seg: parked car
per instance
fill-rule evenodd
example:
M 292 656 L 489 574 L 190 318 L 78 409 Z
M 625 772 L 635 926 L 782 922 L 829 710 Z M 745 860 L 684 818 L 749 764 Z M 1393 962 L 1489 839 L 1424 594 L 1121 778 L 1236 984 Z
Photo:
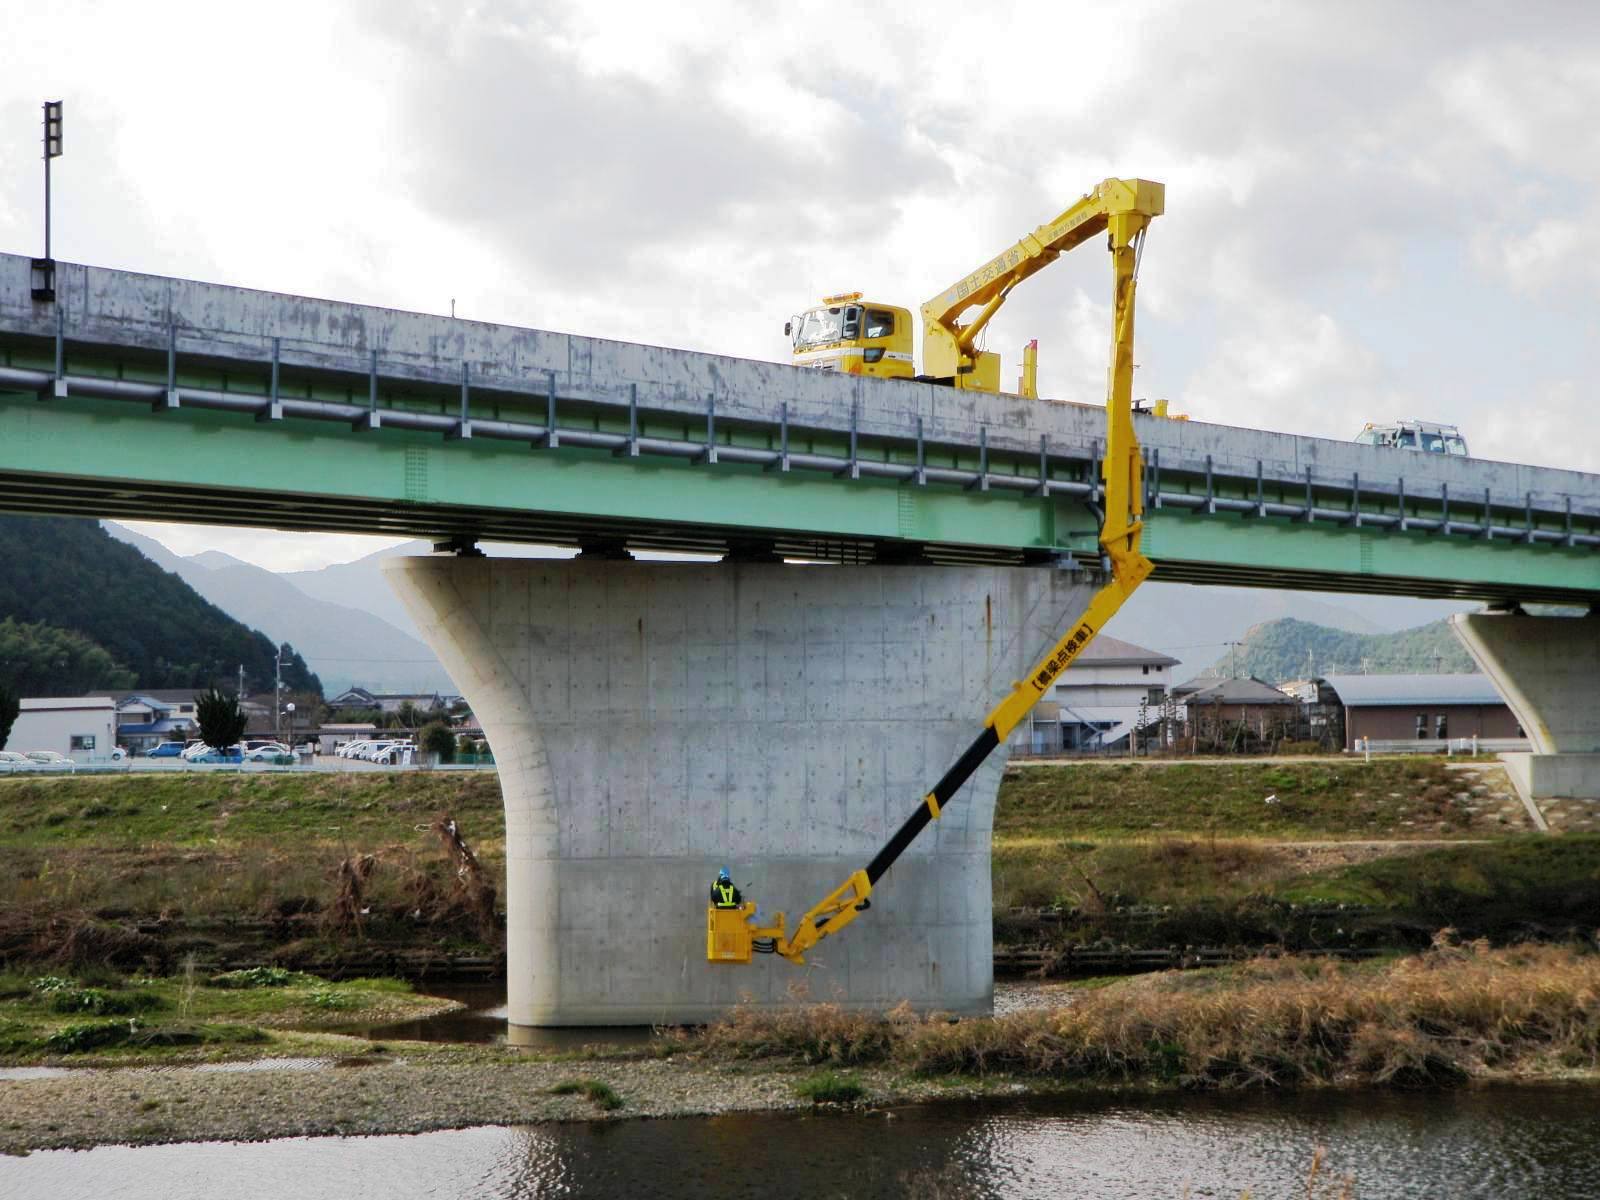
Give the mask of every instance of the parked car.
M 184 751 L 182 756 L 185 761 L 196 763 L 240 763 L 243 758 L 243 748 L 239 743 L 219 751 L 201 743 L 197 743 Z
M 415 744 L 409 741 L 397 741 L 389 744 L 375 754 L 373 761 L 386 765 L 393 765 L 405 763 L 408 755 L 414 757 L 416 750 Z
M 51 767 L 76 765 L 74 760 L 55 751 L 43 750 L 24 751 L 26 757 L 36 764 Z
M 186 743 L 177 741 L 163 741 L 150 749 L 147 753 L 148 758 L 176 758 L 181 757 L 186 747 Z
M 12 751 L 0 751 L 0 771 L 11 772 L 33 770 L 37 764 L 23 754 Z
M 292 759 L 292 753 L 289 748 L 281 743 L 273 742 L 260 742 L 256 743 L 247 743 L 243 757 L 245 761 L 256 762 L 276 762 L 281 759 Z

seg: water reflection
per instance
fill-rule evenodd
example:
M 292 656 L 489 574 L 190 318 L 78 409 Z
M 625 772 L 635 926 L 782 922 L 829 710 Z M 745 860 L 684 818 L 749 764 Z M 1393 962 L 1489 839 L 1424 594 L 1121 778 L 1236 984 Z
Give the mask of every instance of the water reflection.
M 408 1137 L 327 1139 L 42 1153 L 0 1163 L 0 1196 L 145 1200 L 381 1196 L 388 1200 L 473 1196 L 526 1200 L 537 1197 L 806 1198 L 919 1196 L 1123 1198 L 1190 1197 L 1299 1196 L 1314 1146 L 1326 1145 L 1334 1175 L 1351 1174 L 1363 1200 L 1409 1197 L 1535 1197 L 1545 1200 L 1590 1200 L 1599 1195 L 1600 1094 L 1590 1087 L 1431 1093 L 1156 1097 L 928 1107 L 894 1113 L 758 1116 L 475 1129 Z
M 507 1011 L 505 983 L 448 985 L 418 984 L 419 993 L 462 1002 L 464 1008 L 430 1017 L 369 1028 L 360 1032 L 373 1041 L 405 1040 L 499 1044 L 507 1042 Z M 632 1045 L 647 1042 L 653 1034 L 650 1026 L 576 1027 L 539 1029 L 518 1028 L 516 1044 L 526 1048 L 557 1051 L 576 1050 L 591 1045 Z

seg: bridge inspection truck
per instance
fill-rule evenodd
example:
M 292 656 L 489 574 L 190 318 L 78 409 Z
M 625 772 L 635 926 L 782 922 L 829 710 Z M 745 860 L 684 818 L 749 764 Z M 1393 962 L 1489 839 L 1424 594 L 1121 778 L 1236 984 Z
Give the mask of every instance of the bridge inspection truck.
M 975 339 L 1017 283 L 1097 233 L 1107 233 L 1113 268 L 1113 330 L 1107 400 L 1103 506 L 1099 512 L 1099 543 L 1111 570 L 1082 616 L 986 716 L 981 731 L 872 860 L 804 913 L 791 935 L 782 911 L 768 924 L 758 924 L 755 901 L 707 909 L 707 960 L 715 964 L 751 963 L 753 954 L 776 954 L 798 964 L 820 940 L 841 930 L 870 908 L 872 891 L 891 866 L 1036 704 L 1153 570 L 1141 549 L 1143 502 L 1142 462 L 1132 420 L 1133 349 L 1135 296 L 1140 253 L 1150 221 L 1164 210 L 1164 186 L 1147 180 L 1105 180 L 1065 212 L 924 305 L 926 379 L 956 387 L 998 390 L 999 356 L 975 349 Z M 806 313 L 791 327 L 798 359 L 804 345 L 834 356 L 847 372 L 911 378 L 909 311 L 852 299 Z M 980 311 L 964 326 L 959 319 L 974 306 Z M 888 358 L 894 347 L 903 348 L 904 358 Z
M 914 367 L 912 316 L 907 308 L 863 299 L 859 291 L 829 296 L 819 305 L 791 319 L 784 328 L 791 339 L 794 365 L 881 378 L 905 378 L 991 392 L 1000 391 L 1000 355 L 977 348 L 989 322 L 1017 285 L 1106 228 L 1107 212 L 1137 213 L 1147 220 L 1162 213 L 1164 202 L 1164 185 L 1143 180 L 1108 179 L 1055 217 L 922 305 L 924 370 L 919 374 Z M 1025 346 L 1018 394 L 1037 398 L 1037 340 Z M 1144 235 L 1141 229 L 1132 248 L 1136 262 Z

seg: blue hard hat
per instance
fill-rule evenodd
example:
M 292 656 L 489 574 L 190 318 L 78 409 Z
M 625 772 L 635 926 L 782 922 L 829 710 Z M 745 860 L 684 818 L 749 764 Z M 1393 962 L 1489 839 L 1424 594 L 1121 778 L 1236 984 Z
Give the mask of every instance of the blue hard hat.
M 718 880 L 728 880 L 731 878 L 728 868 L 724 867 L 719 870 L 718 875 Z

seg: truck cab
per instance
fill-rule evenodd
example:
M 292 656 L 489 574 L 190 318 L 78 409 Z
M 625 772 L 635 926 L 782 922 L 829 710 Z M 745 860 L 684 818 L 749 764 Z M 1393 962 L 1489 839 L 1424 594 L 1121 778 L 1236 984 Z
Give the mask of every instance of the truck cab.
M 1409 419 L 1403 419 L 1387 425 L 1367 424 L 1355 439 L 1356 443 L 1412 450 L 1420 452 L 1462 456 L 1469 454 L 1466 442 L 1456 426 L 1437 422 Z
M 792 365 L 849 374 L 908 379 L 915 377 L 911 315 L 906 308 L 863 300 L 862 293 L 854 292 L 826 297 L 820 305 L 797 315 L 784 326 L 792 341 Z

